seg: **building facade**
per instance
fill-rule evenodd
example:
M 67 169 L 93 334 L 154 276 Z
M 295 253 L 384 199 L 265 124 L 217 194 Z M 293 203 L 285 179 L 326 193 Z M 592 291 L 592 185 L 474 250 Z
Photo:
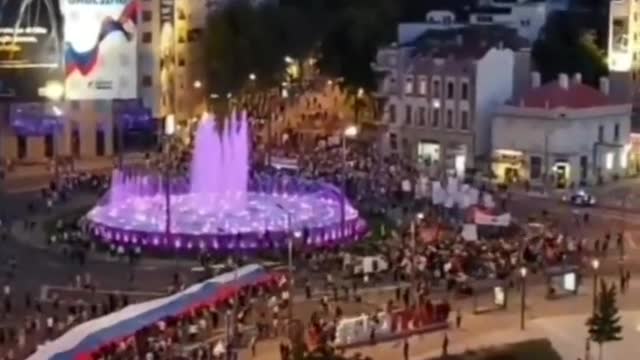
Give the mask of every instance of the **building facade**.
M 482 168 L 482 157 L 490 152 L 491 115 L 497 106 L 513 96 L 516 79 L 519 39 L 513 30 L 500 27 L 487 27 L 479 26 L 448 30 L 427 32 L 421 39 L 410 46 L 393 46 L 379 50 L 374 68 L 382 75 L 377 94 L 384 108 L 382 119 L 387 128 L 380 147 L 385 154 L 412 160 L 435 176 L 445 171 L 451 171 L 461 175 L 469 168 Z
M 640 92 L 638 91 L 640 79 L 640 39 L 638 34 L 638 30 L 640 26 L 640 3 L 632 0 L 612 0 L 609 4 L 608 39 L 607 50 L 607 60 L 611 81 L 611 95 L 624 101 L 632 101 L 635 107 L 639 106 Z
M 579 73 L 571 79 L 565 74 L 560 74 L 558 80 L 540 86 L 540 75 L 535 72 L 532 76 L 532 88 L 521 97 L 513 99 L 498 110 L 492 123 L 493 155 L 493 172 L 499 182 L 509 183 L 521 181 L 564 187 L 598 183 L 625 176 L 628 170 L 630 153 L 631 103 L 618 103 L 609 96 L 610 86 L 607 77 L 600 80 L 600 89 L 592 88 L 582 83 Z
M 150 110 L 152 117 L 159 121 L 169 114 L 174 114 L 179 121 L 190 119 L 206 110 L 207 99 L 202 49 L 202 42 L 207 15 L 223 6 L 225 2 L 210 0 L 139 0 L 140 9 L 136 28 L 137 54 L 137 96 L 142 106 Z M 114 113 L 117 99 L 95 100 L 72 100 L 56 102 L 48 102 L 43 98 L 41 103 L 0 103 L 0 163 L 18 164 L 49 164 L 54 157 L 87 160 L 110 158 L 116 154 L 119 141 L 117 117 Z M 20 134 L 12 125 L 10 114 L 19 107 L 36 108 L 46 116 L 50 116 L 54 108 L 63 125 L 52 135 L 41 136 L 32 134 Z

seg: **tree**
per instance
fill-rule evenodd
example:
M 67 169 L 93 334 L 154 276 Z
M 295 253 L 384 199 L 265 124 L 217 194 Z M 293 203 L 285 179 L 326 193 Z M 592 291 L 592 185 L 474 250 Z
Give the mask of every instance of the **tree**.
M 230 3 L 219 11 L 215 12 L 207 19 L 204 54 L 207 59 L 208 84 L 212 93 L 224 94 L 228 92 L 234 93 L 250 87 L 256 91 L 274 86 L 282 81 L 285 66 L 284 57 L 289 55 L 294 56 L 306 53 L 315 43 L 316 32 L 313 28 L 315 21 L 307 21 L 307 15 L 294 7 L 283 7 L 271 1 L 256 7 L 246 0 L 239 0 Z M 248 79 L 250 74 L 255 74 L 255 80 Z
M 606 74 L 608 69 L 603 51 L 599 49 L 595 42 L 595 33 L 586 30 L 579 17 L 569 12 L 556 12 L 549 17 L 541 32 L 540 36 L 533 46 L 532 55 L 534 62 L 544 81 L 554 80 L 560 72 L 570 74 L 581 73 L 585 82 L 597 86 L 600 77 Z
M 588 330 L 590 338 L 593 342 L 597 343 L 599 347 L 599 359 L 602 359 L 602 348 L 604 343 L 614 341 L 618 341 L 622 340 L 621 332 L 623 327 L 620 324 L 620 318 L 616 302 L 617 295 L 615 285 L 608 285 L 602 279 L 598 299 L 597 306 L 594 313 L 587 321 Z

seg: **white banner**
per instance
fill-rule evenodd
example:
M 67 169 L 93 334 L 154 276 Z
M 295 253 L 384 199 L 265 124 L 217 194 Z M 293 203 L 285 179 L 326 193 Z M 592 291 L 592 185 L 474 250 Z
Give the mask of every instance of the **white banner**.
M 511 216 L 508 212 L 500 215 L 494 215 L 486 213 L 476 209 L 474 212 L 474 223 L 478 225 L 485 225 L 500 226 L 505 227 L 510 225 L 511 220 Z
M 61 7 L 64 23 L 65 96 L 69 100 L 92 100 L 131 99 L 137 97 L 137 45 L 138 0 L 61 0 Z
M 283 157 L 272 156 L 270 160 L 270 165 L 275 168 L 280 169 L 282 169 L 297 170 L 299 167 L 297 158 L 293 158 Z

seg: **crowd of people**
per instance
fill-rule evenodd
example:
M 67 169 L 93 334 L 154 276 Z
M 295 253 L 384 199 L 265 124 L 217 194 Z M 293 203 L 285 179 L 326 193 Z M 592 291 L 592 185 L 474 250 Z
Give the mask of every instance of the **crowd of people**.
M 354 260 L 349 248 L 336 248 L 303 253 L 297 261 L 310 268 L 302 282 L 307 300 L 319 299 L 318 308 L 305 324 L 323 343 L 331 341 L 338 323 L 344 315 L 339 301 L 363 302 L 358 288 L 372 286 L 376 282 L 412 282 L 412 287 L 398 287 L 383 309 L 372 311 L 372 318 L 379 311 L 392 312 L 413 306 L 430 304 L 442 294 L 468 295 L 474 292 L 474 281 L 491 280 L 510 281 L 517 267 L 524 262 L 533 269 L 559 264 L 578 263 L 588 251 L 586 239 L 568 236 L 549 224 L 543 224 L 544 231 L 534 234 L 506 229 L 472 242 L 462 236 L 459 222 L 448 220 L 436 206 L 428 206 L 417 193 L 420 171 L 413 165 L 401 159 L 381 157 L 368 145 L 352 140 L 345 146 L 328 138 L 316 139 L 315 151 L 294 151 L 299 145 L 292 138 L 270 151 L 297 158 L 297 168 L 290 170 L 297 176 L 331 183 L 342 189 L 361 212 L 374 216 L 388 216 L 398 213 L 406 217 L 417 207 L 425 214 L 412 228 L 398 218 L 393 230 L 382 231 L 383 241 L 377 244 L 374 251 L 386 261 L 388 272 L 377 271 L 376 266 L 353 279 Z M 158 359 L 182 357 L 190 359 L 205 359 L 227 356 L 239 340 L 228 342 L 220 334 L 222 320 L 233 312 L 238 328 L 230 332 L 250 334 L 244 342 L 255 353 L 258 340 L 284 335 L 285 312 L 293 294 L 271 288 L 248 288 L 235 299 L 228 299 L 213 306 L 208 305 L 191 311 L 177 318 L 169 318 L 122 341 L 105 346 L 92 355 L 95 359 L 128 359 L 133 358 Z M 26 349 L 33 350 L 38 343 L 52 338 L 80 322 L 115 311 L 129 303 L 127 296 L 110 295 L 104 301 L 64 303 L 56 299 L 44 305 L 26 293 L 23 306 L 16 306 L 16 294 L 12 294 L 11 282 L 16 266 L 9 260 L 6 271 L 2 312 L 5 322 L 12 325 L 0 327 L 0 349 L 9 349 L 0 353 L 5 359 L 17 359 Z M 81 191 L 103 194 L 109 187 L 109 177 L 86 174 L 69 174 L 41 191 L 40 201 L 28 203 L 29 217 L 24 217 L 22 225 L 25 231 L 33 231 L 37 225 L 32 219 L 39 210 L 51 213 Z M 73 262 L 84 264 L 88 253 L 96 249 L 95 243 L 83 230 L 76 218 L 58 219 L 44 240 L 50 247 L 61 250 Z M 146 156 L 146 166 L 155 169 L 171 168 L 177 177 L 187 174 L 191 156 L 188 145 L 173 143 L 168 154 Z M 113 257 L 134 263 L 144 256 L 142 249 L 112 245 L 104 249 Z M 325 121 L 328 116 L 315 98 L 303 98 L 310 112 L 301 117 L 302 121 Z M 613 237 L 609 234 L 595 242 L 593 254 L 607 255 Z M 96 287 L 90 276 L 75 281 L 76 287 L 95 292 Z M 288 360 L 292 345 L 282 343 L 281 358 Z M 264 164 L 255 164 L 256 169 L 264 170 Z M 7 224 L 0 223 L 0 231 L 8 228 Z M 174 280 L 176 291 L 183 286 Z M 628 276 L 626 272 L 623 277 L 628 285 Z M 317 281 L 317 276 L 324 277 L 322 282 Z M 268 157 L 256 156 L 256 161 Z

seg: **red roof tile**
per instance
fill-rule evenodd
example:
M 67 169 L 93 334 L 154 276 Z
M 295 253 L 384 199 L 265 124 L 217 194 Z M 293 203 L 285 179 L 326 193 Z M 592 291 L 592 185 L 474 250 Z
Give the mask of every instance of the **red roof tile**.
M 571 81 L 566 89 L 560 86 L 559 82 L 555 81 L 546 84 L 540 87 L 532 89 L 521 98 L 512 102 L 512 105 L 536 108 L 547 108 L 551 109 L 563 107 L 576 109 L 615 105 L 613 100 L 598 90 L 582 83 L 572 83 Z

